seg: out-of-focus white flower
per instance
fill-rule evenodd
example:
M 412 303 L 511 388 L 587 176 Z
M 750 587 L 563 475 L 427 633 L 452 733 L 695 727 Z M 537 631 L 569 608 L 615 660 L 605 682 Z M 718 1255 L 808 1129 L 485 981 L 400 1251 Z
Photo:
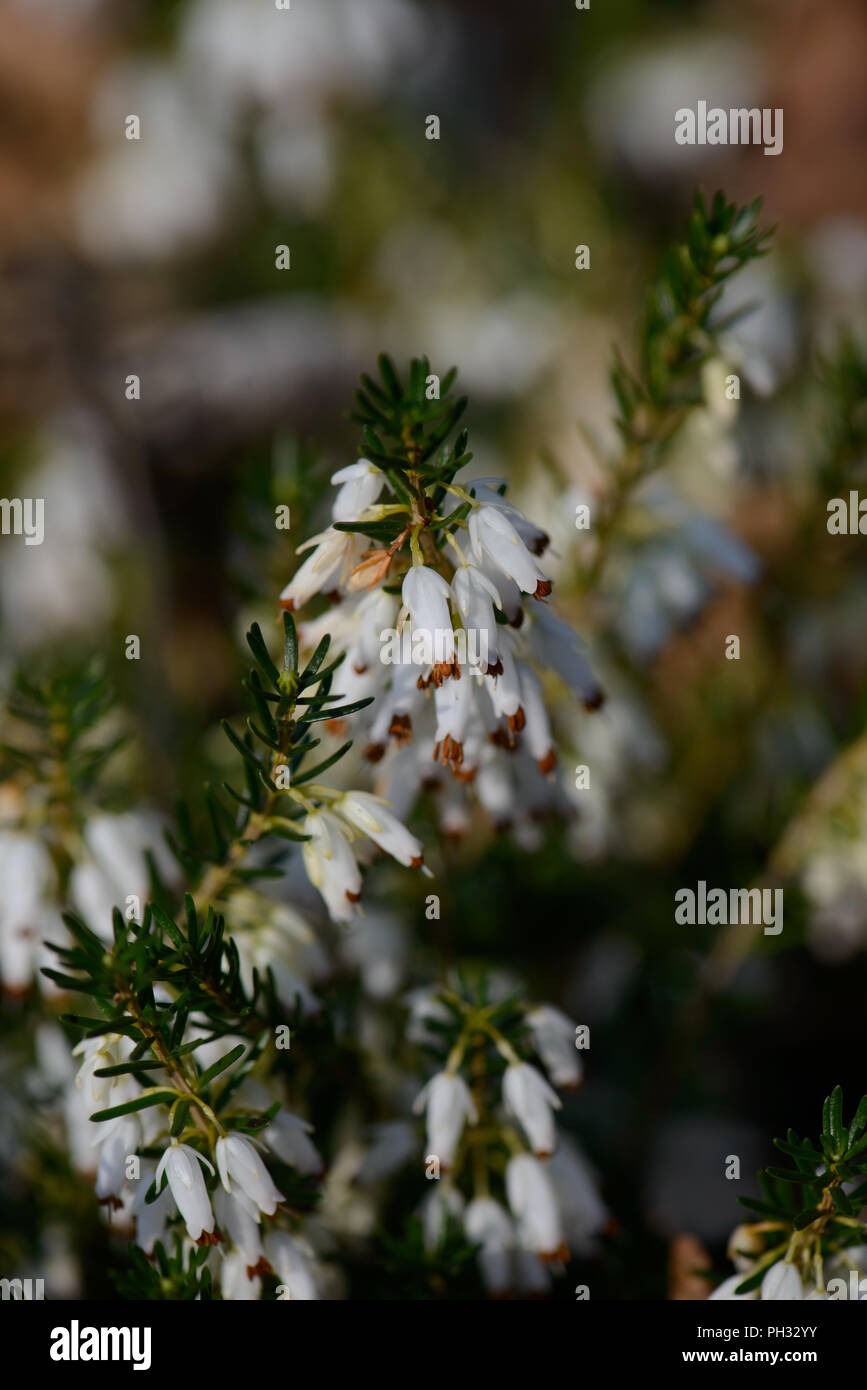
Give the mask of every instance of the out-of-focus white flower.
M 248 1266 L 256 1266 L 262 1254 L 262 1240 L 260 1226 L 260 1215 L 258 1206 L 237 1186 L 231 1193 L 219 1187 L 214 1194 L 214 1210 L 218 1225 L 227 1235 Z
M 66 936 L 52 897 L 56 887 L 56 874 L 50 854 L 37 838 L 23 833 L 0 832 L 0 881 L 4 885 L 0 903 L 0 974 L 4 991 L 11 995 L 25 993 L 32 985 L 37 965 L 46 955 L 42 939 L 51 931 L 56 941 Z M 54 934 L 55 924 L 61 929 Z
M 438 1040 L 439 1033 L 427 1026 L 428 1022 L 448 1023 L 453 1019 L 449 1009 L 436 993 L 425 987 L 420 987 L 407 994 L 404 1001 L 409 1009 L 409 1018 L 406 1031 L 407 1039 L 418 1046 Z
M 466 1203 L 459 1190 L 447 1182 L 437 1181 L 431 1185 L 431 1190 L 426 1196 L 420 1206 L 419 1213 L 421 1218 L 425 1248 L 429 1250 L 436 1249 L 444 1239 L 450 1219 L 460 1220 Z
M 148 1160 L 142 1160 L 141 1171 L 136 1188 L 133 1208 L 136 1224 L 136 1242 L 147 1255 L 152 1254 L 156 1243 L 164 1239 L 169 1218 L 173 1214 L 172 1195 L 171 1189 L 166 1185 L 153 1202 L 147 1203 L 146 1199 L 151 1181 L 156 1175 L 155 1165 Z
M 756 1289 L 743 1294 L 737 1294 L 735 1291 L 740 1283 L 742 1283 L 745 1277 L 744 1273 L 738 1273 L 725 1279 L 709 1296 L 709 1300 L 733 1301 L 748 1300 L 758 1300 L 760 1290 Z
M 550 1005 L 542 1004 L 529 1011 L 526 1017 L 534 1045 L 554 1085 L 565 1089 L 577 1087 L 580 1083 L 583 1075 L 583 1063 L 575 1046 L 575 1025 L 562 1011 Z
M 596 1253 L 598 1237 L 604 1230 L 609 1220 L 609 1213 L 600 1195 L 594 1170 L 573 1139 L 566 1134 L 561 1139 L 557 1149 L 548 1162 L 548 1172 L 558 1204 L 566 1242 L 573 1253 L 581 1256 Z
M 124 1035 L 108 1033 L 95 1037 L 82 1039 L 73 1050 L 73 1055 L 84 1057 L 74 1083 L 82 1090 L 91 1107 L 109 1108 L 109 1102 L 116 1103 L 119 1088 L 129 1079 L 121 1077 L 96 1077 L 96 1071 L 119 1065 L 127 1060 L 135 1047 L 134 1041 Z
M 244 1194 L 266 1215 L 273 1215 L 279 1202 L 283 1200 L 254 1144 L 246 1137 L 238 1133 L 230 1133 L 217 1139 L 215 1153 L 221 1181 L 227 1193 L 232 1193 L 231 1181 L 235 1182 Z
M 163 842 L 161 825 L 157 817 L 140 812 L 126 812 L 118 814 L 99 813 L 89 818 L 84 829 L 85 857 L 76 862 L 70 878 L 70 895 L 74 904 L 92 929 L 106 941 L 112 940 L 112 912 L 115 907 L 124 909 L 128 897 L 137 897 L 142 906 L 149 896 L 150 878 L 146 853 L 152 854 L 160 874 L 169 882 L 177 878 L 177 866 Z
M 761 1286 L 761 1297 L 762 1301 L 771 1300 L 782 1301 L 803 1300 L 804 1290 L 801 1278 L 795 1266 L 779 1260 L 766 1271 Z
M 74 195 L 74 219 L 80 240 L 89 254 L 108 261 L 155 260 L 193 248 L 213 237 L 221 224 L 223 211 L 237 187 L 237 167 L 228 141 L 170 66 L 156 63 L 126 62 L 113 64 L 102 79 L 95 104 L 96 122 L 106 134 L 93 163 L 79 180 Z M 141 139 L 131 142 L 126 139 L 124 119 L 133 110 L 141 120 Z
M 510 1209 L 517 1222 L 520 1241 L 524 1248 L 534 1252 L 547 1261 L 560 1261 L 568 1258 L 557 1200 L 546 1166 L 531 1154 L 517 1154 L 509 1160 L 506 1170 L 506 1188 Z
M 356 917 L 349 930 L 341 938 L 339 950 L 343 959 L 359 972 L 366 994 L 375 999 L 388 999 L 398 990 L 405 976 L 409 955 L 409 942 L 404 926 L 394 917 L 384 912 L 368 911 Z
M 521 1062 L 508 1065 L 503 1076 L 503 1099 L 506 1107 L 516 1118 L 524 1130 L 537 1156 L 546 1157 L 553 1153 L 557 1143 L 556 1129 L 552 1110 L 561 1108 L 561 1101 L 540 1072 L 530 1064 Z
M 315 1270 L 313 1251 L 307 1242 L 290 1236 L 286 1231 L 275 1230 L 268 1233 L 266 1240 L 266 1255 L 280 1282 L 288 1292 L 288 1298 L 301 1301 L 315 1301 L 319 1299 Z
M 460 1075 L 444 1071 L 436 1074 L 426 1085 L 415 1100 L 413 1107 L 414 1113 L 426 1113 L 427 1143 L 430 1153 L 439 1158 L 441 1169 L 447 1171 L 451 1168 L 465 1123 L 469 1119 L 474 1125 L 478 1119 L 475 1105 L 468 1087 Z
M 558 618 L 546 607 L 541 605 L 534 613 L 531 635 L 535 655 L 542 664 L 552 667 L 566 685 L 576 693 L 588 709 L 595 709 L 601 705 L 603 697 L 602 691 L 585 654 L 579 637 L 567 624 Z
M 322 1173 L 324 1166 L 323 1159 L 309 1136 L 313 1131 L 313 1126 L 299 1117 L 281 1109 L 269 1125 L 262 1132 L 262 1139 L 281 1160 L 304 1174 L 312 1175 Z
M 488 1291 L 497 1294 L 503 1293 L 511 1286 L 511 1253 L 515 1244 L 515 1235 L 512 1223 L 503 1207 L 491 1197 L 479 1197 L 470 1202 L 464 1213 L 464 1229 L 469 1242 L 480 1245 L 479 1262 L 483 1280 Z
M 109 1199 L 121 1199 L 126 1181 L 126 1164 L 127 1156 L 135 1153 L 141 1141 L 141 1127 L 136 1116 L 131 1114 L 120 1118 L 109 1134 L 105 1134 L 100 1149 L 95 1190 L 98 1200 L 104 1202 Z M 108 1130 L 108 1125 L 100 1124 L 100 1129 Z
M 412 1124 L 403 1120 L 381 1122 L 372 1128 L 372 1145 L 367 1151 L 357 1173 L 357 1181 L 362 1184 L 374 1183 L 396 1171 L 412 1158 L 416 1150 L 416 1139 Z
M 302 847 L 303 860 L 309 879 L 322 895 L 333 919 L 339 923 L 351 920 L 361 893 L 361 873 L 348 840 L 338 819 L 329 812 L 319 811 L 308 814 L 303 825 L 304 833 L 312 837 Z
M 239 1251 L 229 1251 L 224 1257 L 219 1267 L 220 1288 L 223 1298 L 228 1301 L 255 1301 L 261 1297 L 262 1283 L 258 1273 L 250 1273 L 254 1266 L 249 1265 L 243 1253 Z
M 205 1157 L 190 1146 L 174 1141 L 165 1151 L 157 1166 L 156 1181 L 158 1190 L 164 1173 L 176 1205 L 185 1222 L 190 1238 L 197 1242 L 204 1232 L 210 1235 L 214 1230 L 214 1216 L 206 1187 L 199 1164 L 204 1164 L 213 1175 L 214 1168 Z

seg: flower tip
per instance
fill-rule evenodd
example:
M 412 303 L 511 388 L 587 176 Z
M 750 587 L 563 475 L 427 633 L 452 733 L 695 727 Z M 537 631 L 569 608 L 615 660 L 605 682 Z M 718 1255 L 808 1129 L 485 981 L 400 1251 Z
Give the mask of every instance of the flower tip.
M 284 612 L 293 613 L 295 610 L 295 603 L 293 597 L 285 598 L 281 596 L 280 601 L 280 607 Z
M 539 1252 L 539 1259 L 544 1263 L 567 1263 L 570 1258 L 570 1252 L 568 1247 L 565 1242 L 561 1242 L 559 1246 L 553 1251 L 549 1252 Z
M 537 760 L 537 765 L 541 773 L 546 776 L 550 774 L 556 765 L 557 758 L 555 750 L 552 747 L 545 756 Z
M 541 600 L 548 597 L 552 591 L 552 585 L 551 581 L 544 579 L 540 579 L 537 583 L 533 596 L 536 600 Z

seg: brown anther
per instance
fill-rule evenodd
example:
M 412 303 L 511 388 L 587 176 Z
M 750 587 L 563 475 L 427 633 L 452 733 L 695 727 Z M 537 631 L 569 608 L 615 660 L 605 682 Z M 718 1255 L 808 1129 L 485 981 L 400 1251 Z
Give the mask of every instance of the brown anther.
M 351 572 L 347 581 L 346 586 L 348 592 L 359 592 L 365 589 L 370 589 L 384 579 L 387 574 L 393 554 L 388 550 L 382 549 L 374 549 L 365 552 L 361 561 Z
M 432 670 L 430 679 L 437 688 L 441 686 L 448 678 L 460 679 L 460 668 L 456 658 L 449 662 L 440 662 L 435 664 Z
M 557 1249 L 552 1252 L 543 1252 L 539 1254 L 539 1259 L 544 1263 L 564 1263 L 568 1262 L 570 1255 L 569 1249 L 565 1242 L 561 1242 Z
M 507 716 L 508 723 L 510 728 L 513 732 L 520 732 L 524 729 L 526 721 L 525 714 L 520 704 L 514 714 Z
M 452 766 L 451 771 L 453 776 L 459 781 L 466 784 L 470 784 L 475 780 L 477 773 L 477 768 L 474 767 L 470 768 L 456 767 Z
M 552 593 L 552 586 L 551 582 L 545 579 L 540 579 L 537 584 L 533 597 L 539 600 L 546 598 Z
M 537 765 L 541 773 L 546 776 L 552 772 L 556 764 L 557 759 L 555 750 L 552 747 L 543 758 L 537 760 Z
M 393 716 L 389 726 L 389 734 L 398 744 L 402 745 L 410 741 L 412 736 L 412 727 L 411 716 L 407 713 L 405 714 L 396 714 Z

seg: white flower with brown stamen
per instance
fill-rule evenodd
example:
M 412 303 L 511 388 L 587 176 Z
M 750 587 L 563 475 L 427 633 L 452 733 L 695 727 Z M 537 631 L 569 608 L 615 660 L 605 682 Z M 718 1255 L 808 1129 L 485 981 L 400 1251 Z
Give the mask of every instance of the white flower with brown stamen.
M 500 508 L 482 505 L 472 512 L 469 519 L 469 529 L 474 553 L 480 560 L 487 556 L 509 577 L 513 579 L 521 590 L 541 600 L 549 595 L 552 587 L 550 582 L 538 567 L 534 558 L 506 514 Z
M 503 669 L 498 654 L 497 625 L 494 614 L 494 606 L 501 608 L 500 596 L 494 584 L 477 566 L 465 564 L 458 567 L 451 581 L 452 594 L 466 630 L 475 635 L 474 642 L 466 644 L 468 651 L 474 651 L 479 658 L 478 663 L 482 672 L 495 676 Z
M 522 735 L 524 742 L 542 773 L 546 775 L 553 771 L 556 764 L 556 755 L 549 721 L 543 697 L 541 682 L 529 666 L 518 662 L 518 670 L 521 705 L 525 719 Z
M 456 771 L 462 767 L 464 760 L 464 741 L 469 720 L 472 713 L 476 681 L 468 671 L 460 681 L 451 681 L 435 690 L 434 699 L 437 718 L 433 759 Z
M 436 571 L 424 565 L 415 565 L 405 575 L 402 587 L 402 599 L 411 616 L 413 628 L 427 635 L 434 657 L 431 676 L 433 683 L 438 686 L 449 677 L 460 678 L 460 671 L 455 655 L 454 631 L 448 603 L 451 592 L 448 582 Z

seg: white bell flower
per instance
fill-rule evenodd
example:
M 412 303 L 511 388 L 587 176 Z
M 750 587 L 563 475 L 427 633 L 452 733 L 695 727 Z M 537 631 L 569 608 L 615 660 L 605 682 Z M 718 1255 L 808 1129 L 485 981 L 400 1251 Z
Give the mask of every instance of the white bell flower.
M 757 1300 L 759 1296 L 759 1290 L 755 1289 L 744 1294 L 738 1294 L 734 1292 L 747 1276 L 743 1273 L 738 1273 L 727 1278 L 714 1290 L 708 1295 L 708 1301 L 715 1300 L 726 1301 Z
M 439 1158 L 442 1169 L 448 1171 L 452 1165 L 466 1120 L 477 1123 L 477 1112 L 469 1088 L 459 1075 L 444 1071 L 436 1074 L 420 1092 L 413 1105 L 414 1113 L 426 1112 L 427 1142 L 429 1152 Z
M 499 593 L 490 579 L 475 565 L 463 564 L 456 569 L 451 582 L 452 594 L 467 633 L 474 634 L 474 643 L 468 642 L 468 651 L 472 649 L 479 658 L 478 663 L 483 672 L 496 676 L 501 668 L 498 652 L 498 630 L 493 608 L 502 608 Z
M 477 1197 L 468 1204 L 464 1213 L 464 1230 L 469 1242 L 480 1245 L 479 1263 L 484 1283 L 488 1291 L 495 1294 L 503 1294 L 511 1285 L 512 1252 L 515 1245 L 515 1234 L 513 1225 L 507 1213 L 499 1203 L 490 1197 Z
M 526 1014 L 526 1021 L 530 1029 L 533 1043 L 554 1085 L 564 1089 L 574 1088 L 580 1084 L 583 1074 L 583 1063 L 575 1046 L 575 1025 L 562 1011 L 547 1003 L 535 1007 Z
M 313 1126 L 294 1114 L 281 1110 L 262 1132 L 263 1140 L 279 1159 L 303 1174 L 310 1175 L 322 1174 L 325 1165 L 321 1155 L 309 1136 L 313 1131 Z
M 382 798 L 360 791 L 353 790 L 344 794 L 334 805 L 334 810 L 353 827 L 369 837 L 384 851 L 406 867 L 421 867 L 423 860 L 423 847 L 390 810 Z
M 214 1217 L 206 1185 L 199 1165 L 203 1163 L 213 1175 L 215 1169 L 204 1156 L 190 1146 L 173 1141 L 164 1153 L 157 1166 L 156 1181 L 158 1191 L 164 1174 L 176 1205 L 185 1222 L 189 1237 L 198 1242 L 203 1233 L 210 1234 L 214 1231 Z
M 219 1187 L 214 1194 L 214 1209 L 218 1225 L 228 1236 L 238 1252 L 243 1255 L 248 1266 L 256 1266 L 262 1254 L 262 1239 L 260 1227 L 260 1213 L 256 1204 L 237 1186 L 231 1193 Z
M 761 1300 L 786 1301 L 801 1300 L 805 1297 L 801 1278 L 795 1267 L 782 1261 L 778 1261 L 767 1270 L 761 1283 Z
M 520 1241 L 524 1248 L 534 1252 L 547 1261 L 560 1261 L 568 1258 L 556 1196 L 546 1166 L 531 1154 L 516 1154 L 509 1160 L 506 1170 L 506 1189 L 510 1209 L 517 1222 Z
M 338 922 L 346 922 L 352 919 L 356 904 L 360 898 L 362 882 L 361 873 L 351 847 L 338 819 L 331 812 L 318 811 L 308 814 L 302 830 L 312 838 L 302 845 L 302 858 L 310 882 L 322 894 L 332 918 Z
M 228 1193 L 232 1193 L 231 1180 L 235 1182 L 244 1194 L 266 1215 L 273 1215 L 279 1201 L 283 1201 L 283 1195 L 276 1188 L 265 1165 L 256 1148 L 249 1138 L 239 1133 L 230 1133 L 217 1139 L 215 1150 L 217 1165 L 223 1186 Z
M 402 599 L 412 618 L 413 629 L 423 632 L 430 646 L 433 684 L 438 685 L 449 677 L 458 677 L 460 673 L 455 656 L 455 642 L 453 625 L 448 603 L 451 592 L 449 584 L 438 572 L 424 565 L 414 565 L 405 575 L 402 586 Z
M 337 588 L 345 582 L 365 546 L 364 539 L 356 533 L 339 531 L 332 527 L 313 537 L 297 549 L 299 554 L 312 548 L 312 552 L 305 560 L 291 580 L 284 588 L 280 596 L 281 607 L 290 612 L 301 608 L 311 597 L 327 588 L 330 583 Z
M 488 557 L 510 578 L 514 579 L 520 589 L 540 599 L 551 594 L 551 584 L 542 572 L 507 515 L 500 508 L 483 505 L 473 510 L 469 518 L 469 530 L 474 553 L 479 560 Z
M 380 470 L 368 460 L 362 458 L 355 463 L 342 468 L 331 476 L 331 483 L 341 485 L 332 507 L 332 519 L 336 522 L 354 522 L 376 501 L 383 486 L 384 476 Z
M 504 1073 L 502 1090 L 504 1103 L 508 1111 L 514 1115 L 524 1130 L 537 1156 L 546 1157 L 554 1151 L 557 1141 L 552 1109 L 561 1109 L 561 1101 L 540 1072 L 530 1064 L 522 1062 L 508 1065 Z
M 319 1295 L 314 1270 L 314 1258 L 312 1249 L 306 1241 L 291 1237 L 286 1231 L 274 1230 L 266 1236 L 266 1255 L 279 1281 L 287 1291 L 289 1299 L 301 1301 L 318 1301 Z

